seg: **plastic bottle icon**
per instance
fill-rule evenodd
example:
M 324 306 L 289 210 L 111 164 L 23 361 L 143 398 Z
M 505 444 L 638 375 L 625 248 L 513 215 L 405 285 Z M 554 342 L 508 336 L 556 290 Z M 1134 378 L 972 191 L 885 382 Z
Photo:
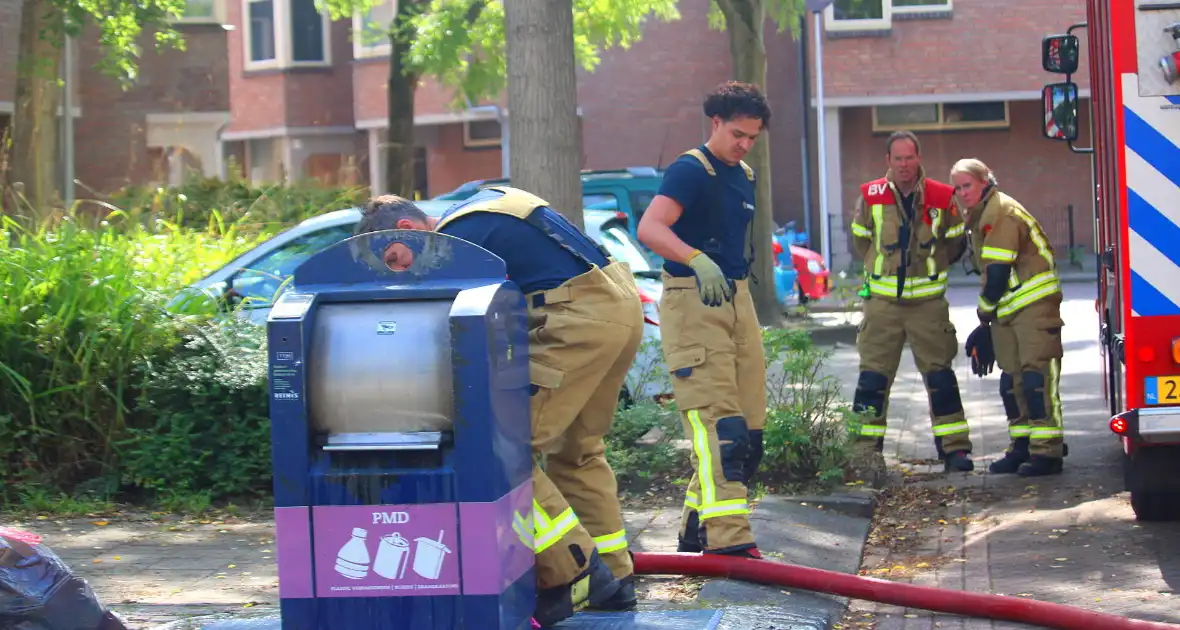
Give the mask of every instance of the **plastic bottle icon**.
M 347 578 L 356 580 L 364 578 L 369 572 L 370 556 L 365 543 L 367 536 L 367 531 L 362 528 L 354 528 L 350 539 L 343 545 L 338 554 L 335 566 L 336 572 Z
M 424 537 L 415 538 L 417 545 L 414 557 L 413 568 L 416 573 L 424 578 L 433 580 L 439 577 L 446 554 L 452 553 L 442 542 L 445 531 L 441 530 L 437 541 Z
M 404 575 L 405 570 L 409 563 L 409 542 L 396 532 L 381 538 L 373 565 L 373 571 L 380 576 L 390 580 L 401 579 Z

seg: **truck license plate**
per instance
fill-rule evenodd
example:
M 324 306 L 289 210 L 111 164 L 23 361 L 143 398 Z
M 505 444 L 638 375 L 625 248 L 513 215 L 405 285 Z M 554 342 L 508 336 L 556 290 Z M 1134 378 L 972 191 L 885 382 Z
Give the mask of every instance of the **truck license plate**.
M 1180 404 L 1180 376 L 1159 376 L 1145 378 L 1145 404 L 1150 405 Z

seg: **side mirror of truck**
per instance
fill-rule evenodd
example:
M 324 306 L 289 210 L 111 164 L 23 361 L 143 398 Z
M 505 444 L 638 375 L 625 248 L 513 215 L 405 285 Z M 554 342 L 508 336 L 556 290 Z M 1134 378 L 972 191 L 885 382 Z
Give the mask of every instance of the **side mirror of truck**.
M 1046 138 L 1056 140 L 1073 141 L 1078 138 L 1078 86 L 1072 82 L 1047 84 L 1043 89 L 1043 103 L 1044 119 L 1043 134 Z
M 1045 71 L 1057 74 L 1072 74 L 1077 71 L 1079 63 L 1079 39 L 1073 35 L 1051 35 L 1043 38 L 1042 45 L 1042 66 Z

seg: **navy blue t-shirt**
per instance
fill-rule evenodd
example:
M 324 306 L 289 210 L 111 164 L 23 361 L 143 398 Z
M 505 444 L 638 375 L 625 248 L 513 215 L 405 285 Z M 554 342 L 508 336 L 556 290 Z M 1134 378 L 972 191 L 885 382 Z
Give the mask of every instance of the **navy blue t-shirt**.
M 729 165 L 716 158 L 704 145 L 697 147 L 706 155 L 717 175 L 712 177 L 694 156 L 682 155 L 666 169 L 658 194 L 671 198 L 683 207 L 683 214 L 671 227 L 672 231 L 687 244 L 710 256 L 728 278 L 741 279 L 748 277 L 749 269 L 748 256 L 752 257 L 746 243 L 747 232 L 754 215 L 755 183 L 749 179 L 740 164 Z M 666 259 L 663 267 L 671 276 L 688 277 L 694 275 L 691 267 Z
M 590 267 L 561 246 L 537 227 L 525 221 L 508 215 L 489 212 L 475 212 L 446 223 L 438 232 L 464 239 L 488 250 L 505 261 L 508 278 L 517 284 L 524 294 L 555 288 L 569 280 L 588 271 Z M 602 268 L 609 263 L 598 251 L 587 252 L 589 259 Z

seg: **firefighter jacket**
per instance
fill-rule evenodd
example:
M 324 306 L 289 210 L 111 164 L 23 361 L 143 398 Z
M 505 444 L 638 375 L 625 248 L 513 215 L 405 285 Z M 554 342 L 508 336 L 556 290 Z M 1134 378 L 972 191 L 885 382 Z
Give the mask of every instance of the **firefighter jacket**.
M 472 213 L 484 212 L 508 215 L 526 221 L 539 229 L 569 253 L 590 267 L 602 266 L 594 259 L 601 257 L 610 264 L 615 262 L 605 248 L 591 239 L 549 206 L 548 202 L 523 190 L 510 187 L 495 186 L 486 188 L 468 199 L 458 203 L 446 211 L 434 227 L 435 232 L 441 232 L 448 223 Z
M 985 194 L 981 202 L 967 212 L 973 252 L 973 263 L 983 279 L 978 309 L 995 315 L 998 320 L 1006 320 L 1027 306 L 1047 297 L 1060 293 L 1061 287 L 1056 268 L 1055 254 L 1040 224 L 1019 202 L 992 186 Z M 997 299 L 988 299 L 988 279 L 995 276 L 986 267 L 997 264 L 1008 266 L 1011 271 L 1007 274 L 1006 287 Z
M 907 214 L 899 191 L 893 182 L 891 175 L 863 184 L 851 228 L 857 250 L 863 258 L 871 298 L 895 302 L 916 302 L 940 297 L 946 292 L 949 266 L 962 254 L 965 235 L 964 220 L 954 202 L 954 191 L 951 186 L 929 179 L 920 170 L 918 183 L 913 194 L 912 217 Z

